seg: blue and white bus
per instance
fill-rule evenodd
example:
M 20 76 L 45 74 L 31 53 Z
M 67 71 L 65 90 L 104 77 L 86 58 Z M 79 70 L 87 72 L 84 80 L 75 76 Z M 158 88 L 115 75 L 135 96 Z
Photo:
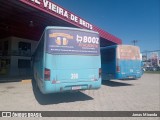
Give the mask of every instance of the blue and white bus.
M 114 46 L 110 46 L 101 48 L 101 60 L 102 74 L 102 78 L 103 80 L 120 79 L 126 79 L 130 78 L 135 79 L 140 78 L 142 75 L 142 62 L 141 58 L 140 51 L 139 47 L 130 45 L 112 45 Z
M 33 56 L 33 63 L 34 79 L 35 79 L 38 86 L 38 87 L 43 94 L 59 92 L 81 90 L 96 89 L 100 88 L 101 84 L 101 66 L 99 40 L 99 34 L 96 32 L 89 30 L 80 29 L 76 28 L 62 27 L 55 27 L 49 26 L 51 27 L 46 27 L 40 40 Z

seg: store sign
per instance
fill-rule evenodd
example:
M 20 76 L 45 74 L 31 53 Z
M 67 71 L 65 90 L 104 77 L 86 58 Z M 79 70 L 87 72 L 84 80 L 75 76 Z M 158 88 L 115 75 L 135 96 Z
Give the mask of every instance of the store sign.
M 46 47 L 46 52 L 53 54 L 69 54 L 92 55 L 98 55 L 100 54 L 99 47 L 99 35 L 96 33 L 92 33 L 80 31 L 72 30 L 48 30 L 47 34 Z
M 32 4 L 37 5 L 42 8 L 52 13 L 54 13 L 58 15 L 59 16 L 64 17 L 64 19 L 67 19 L 77 24 L 89 29 L 93 29 L 93 25 L 89 23 L 77 16 L 73 14 L 59 6 L 48 0 L 27 0 L 30 1 Z M 25 0 L 21 0 L 23 1 Z

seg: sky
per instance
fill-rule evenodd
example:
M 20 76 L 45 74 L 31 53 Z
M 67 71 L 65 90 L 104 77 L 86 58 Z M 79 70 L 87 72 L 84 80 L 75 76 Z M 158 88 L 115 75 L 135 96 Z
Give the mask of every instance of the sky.
M 54 2 L 70 11 L 84 19 L 92 24 L 97 26 L 102 29 L 112 34 L 121 39 L 123 44 L 126 44 L 133 45 L 133 40 L 139 41 L 135 44 L 140 47 L 141 51 L 141 52 L 148 51 L 156 50 L 160 50 L 160 0 L 51 0 Z

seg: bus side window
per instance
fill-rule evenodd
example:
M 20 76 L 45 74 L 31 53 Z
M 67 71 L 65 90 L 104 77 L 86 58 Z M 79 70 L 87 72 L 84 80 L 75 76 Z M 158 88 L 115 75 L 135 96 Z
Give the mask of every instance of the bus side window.
M 38 51 L 37 53 L 38 49 L 38 47 L 34 56 L 34 62 L 37 62 L 38 60 Z
M 37 48 L 36 50 L 35 57 L 34 55 L 35 62 L 39 62 L 42 58 L 43 56 L 44 42 L 44 36 L 43 34 L 41 41 L 40 39 L 40 43 L 39 43 Z

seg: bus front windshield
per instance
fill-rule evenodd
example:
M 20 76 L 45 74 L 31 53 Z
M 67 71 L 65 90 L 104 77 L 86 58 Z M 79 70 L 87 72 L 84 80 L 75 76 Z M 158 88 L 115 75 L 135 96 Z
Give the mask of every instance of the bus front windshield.
M 117 57 L 118 59 L 129 60 L 140 60 L 141 59 L 140 55 L 140 51 L 139 47 L 135 46 L 127 45 L 119 45 L 117 49 Z

